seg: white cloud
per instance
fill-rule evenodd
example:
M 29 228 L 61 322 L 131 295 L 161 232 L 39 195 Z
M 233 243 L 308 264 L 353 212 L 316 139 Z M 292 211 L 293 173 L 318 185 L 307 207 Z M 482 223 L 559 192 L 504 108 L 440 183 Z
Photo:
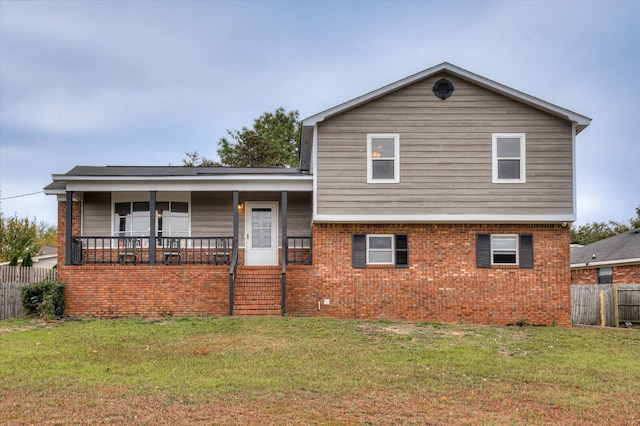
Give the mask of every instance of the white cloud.
M 593 118 L 593 124 L 577 138 L 579 222 L 631 217 L 640 201 L 637 189 L 640 133 L 635 123 L 640 104 L 640 32 L 636 22 L 640 12 L 639 3 L 569 2 L 550 3 L 468 2 L 147 2 L 42 2 L 2 2 L 0 17 L 0 185 L 3 192 L 31 193 L 33 182 L 25 183 L 25 170 L 43 187 L 52 173 L 62 173 L 77 164 L 180 164 L 184 152 L 196 150 L 211 158 L 217 141 L 227 129 L 247 126 L 262 112 L 281 106 L 297 110 L 305 117 L 444 61 Z M 46 155 L 48 161 L 19 168 L 24 155 Z

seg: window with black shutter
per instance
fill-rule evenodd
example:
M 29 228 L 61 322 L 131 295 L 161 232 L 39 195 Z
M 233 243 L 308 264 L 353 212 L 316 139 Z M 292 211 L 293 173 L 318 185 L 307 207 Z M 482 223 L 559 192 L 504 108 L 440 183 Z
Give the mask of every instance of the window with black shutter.
M 531 269 L 534 267 L 533 238 L 533 234 L 513 234 L 509 235 L 497 234 L 477 234 L 476 253 L 476 266 L 479 268 L 489 268 L 493 265 L 518 265 L 523 269 Z
M 520 262 L 520 267 L 524 269 L 533 269 L 534 265 L 533 250 L 533 234 L 521 234 L 520 237 L 519 258 Z
M 476 263 L 478 268 L 491 268 L 491 234 L 477 234 L 476 255 Z
M 353 268 L 366 268 L 366 234 L 353 234 L 352 260 L 352 264 Z
M 380 265 L 394 265 L 398 268 L 409 268 L 408 258 L 409 256 L 408 249 L 408 234 L 385 235 L 375 234 L 353 234 L 352 259 L 352 264 L 353 268 L 366 268 L 367 264 Z
M 408 234 L 395 234 L 395 264 L 397 268 L 409 268 L 408 253 Z

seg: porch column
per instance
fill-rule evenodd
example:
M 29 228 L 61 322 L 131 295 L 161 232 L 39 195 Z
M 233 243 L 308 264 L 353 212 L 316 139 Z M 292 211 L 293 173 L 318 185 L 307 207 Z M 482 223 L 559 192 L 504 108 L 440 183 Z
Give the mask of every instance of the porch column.
M 150 215 L 150 226 L 149 249 L 149 261 L 150 265 L 156 265 L 156 222 L 155 218 L 156 214 L 156 191 L 150 191 L 150 201 L 149 205 Z
M 66 215 L 65 238 L 65 265 L 72 265 L 72 248 L 73 212 L 73 191 L 66 191 Z
M 233 191 L 233 231 L 232 246 L 232 263 L 231 267 L 232 273 L 230 273 L 229 286 L 229 315 L 233 317 L 234 291 L 235 270 L 236 266 L 238 253 L 238 249 L 239 217 L 238 207 L 239 201 L 239 191 Z
M 287 222 L 288 208 L 288 191 L 282 191 L 281 197 L 282 215 L 281 234 L 282 232 L 282 255 L 281 253 L 282 269 L 281 296 L 282 314 L 286 315 L 286 270 L 288 254 Z
M 239 229 L 239 214 L 238 210 L 239 198 L 239 191 L 233 191 L 233 243 L 232 241 L 233 246 L 233 250 L 236 251 L 238 243 L 239 235 L 238 237 Z

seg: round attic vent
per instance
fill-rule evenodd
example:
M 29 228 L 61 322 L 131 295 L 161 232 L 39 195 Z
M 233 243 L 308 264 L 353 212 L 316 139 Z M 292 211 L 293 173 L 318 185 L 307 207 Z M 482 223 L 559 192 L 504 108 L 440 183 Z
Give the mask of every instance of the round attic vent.
M 447 79 L 443 78 L 435 83 L 433 87 L 433 91 L 436 96 L 442 100 L 444 100 L 451 96 L 454 90 L 453 84 Z

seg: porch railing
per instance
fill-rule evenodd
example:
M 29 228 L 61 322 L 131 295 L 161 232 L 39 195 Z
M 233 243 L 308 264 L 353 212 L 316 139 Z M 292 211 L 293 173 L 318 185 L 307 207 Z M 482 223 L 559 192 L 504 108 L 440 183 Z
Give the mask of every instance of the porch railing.
M 227 265 L 231 263 L 233 237 L 151 237 L 147 236 L 131 237 L 96 236 L 87 236 L 77 237 L 72 237 L 71 264 L 77 265 L 86 264 L 148 264 L 152 263 L 161 264 L 200 264 Z M 155 258 L 150 258 L 150 243 L 155 244 Z
M 313 253 L 312 252 L 312 236 L 287 236 L 287 264 L 312 264 Z

